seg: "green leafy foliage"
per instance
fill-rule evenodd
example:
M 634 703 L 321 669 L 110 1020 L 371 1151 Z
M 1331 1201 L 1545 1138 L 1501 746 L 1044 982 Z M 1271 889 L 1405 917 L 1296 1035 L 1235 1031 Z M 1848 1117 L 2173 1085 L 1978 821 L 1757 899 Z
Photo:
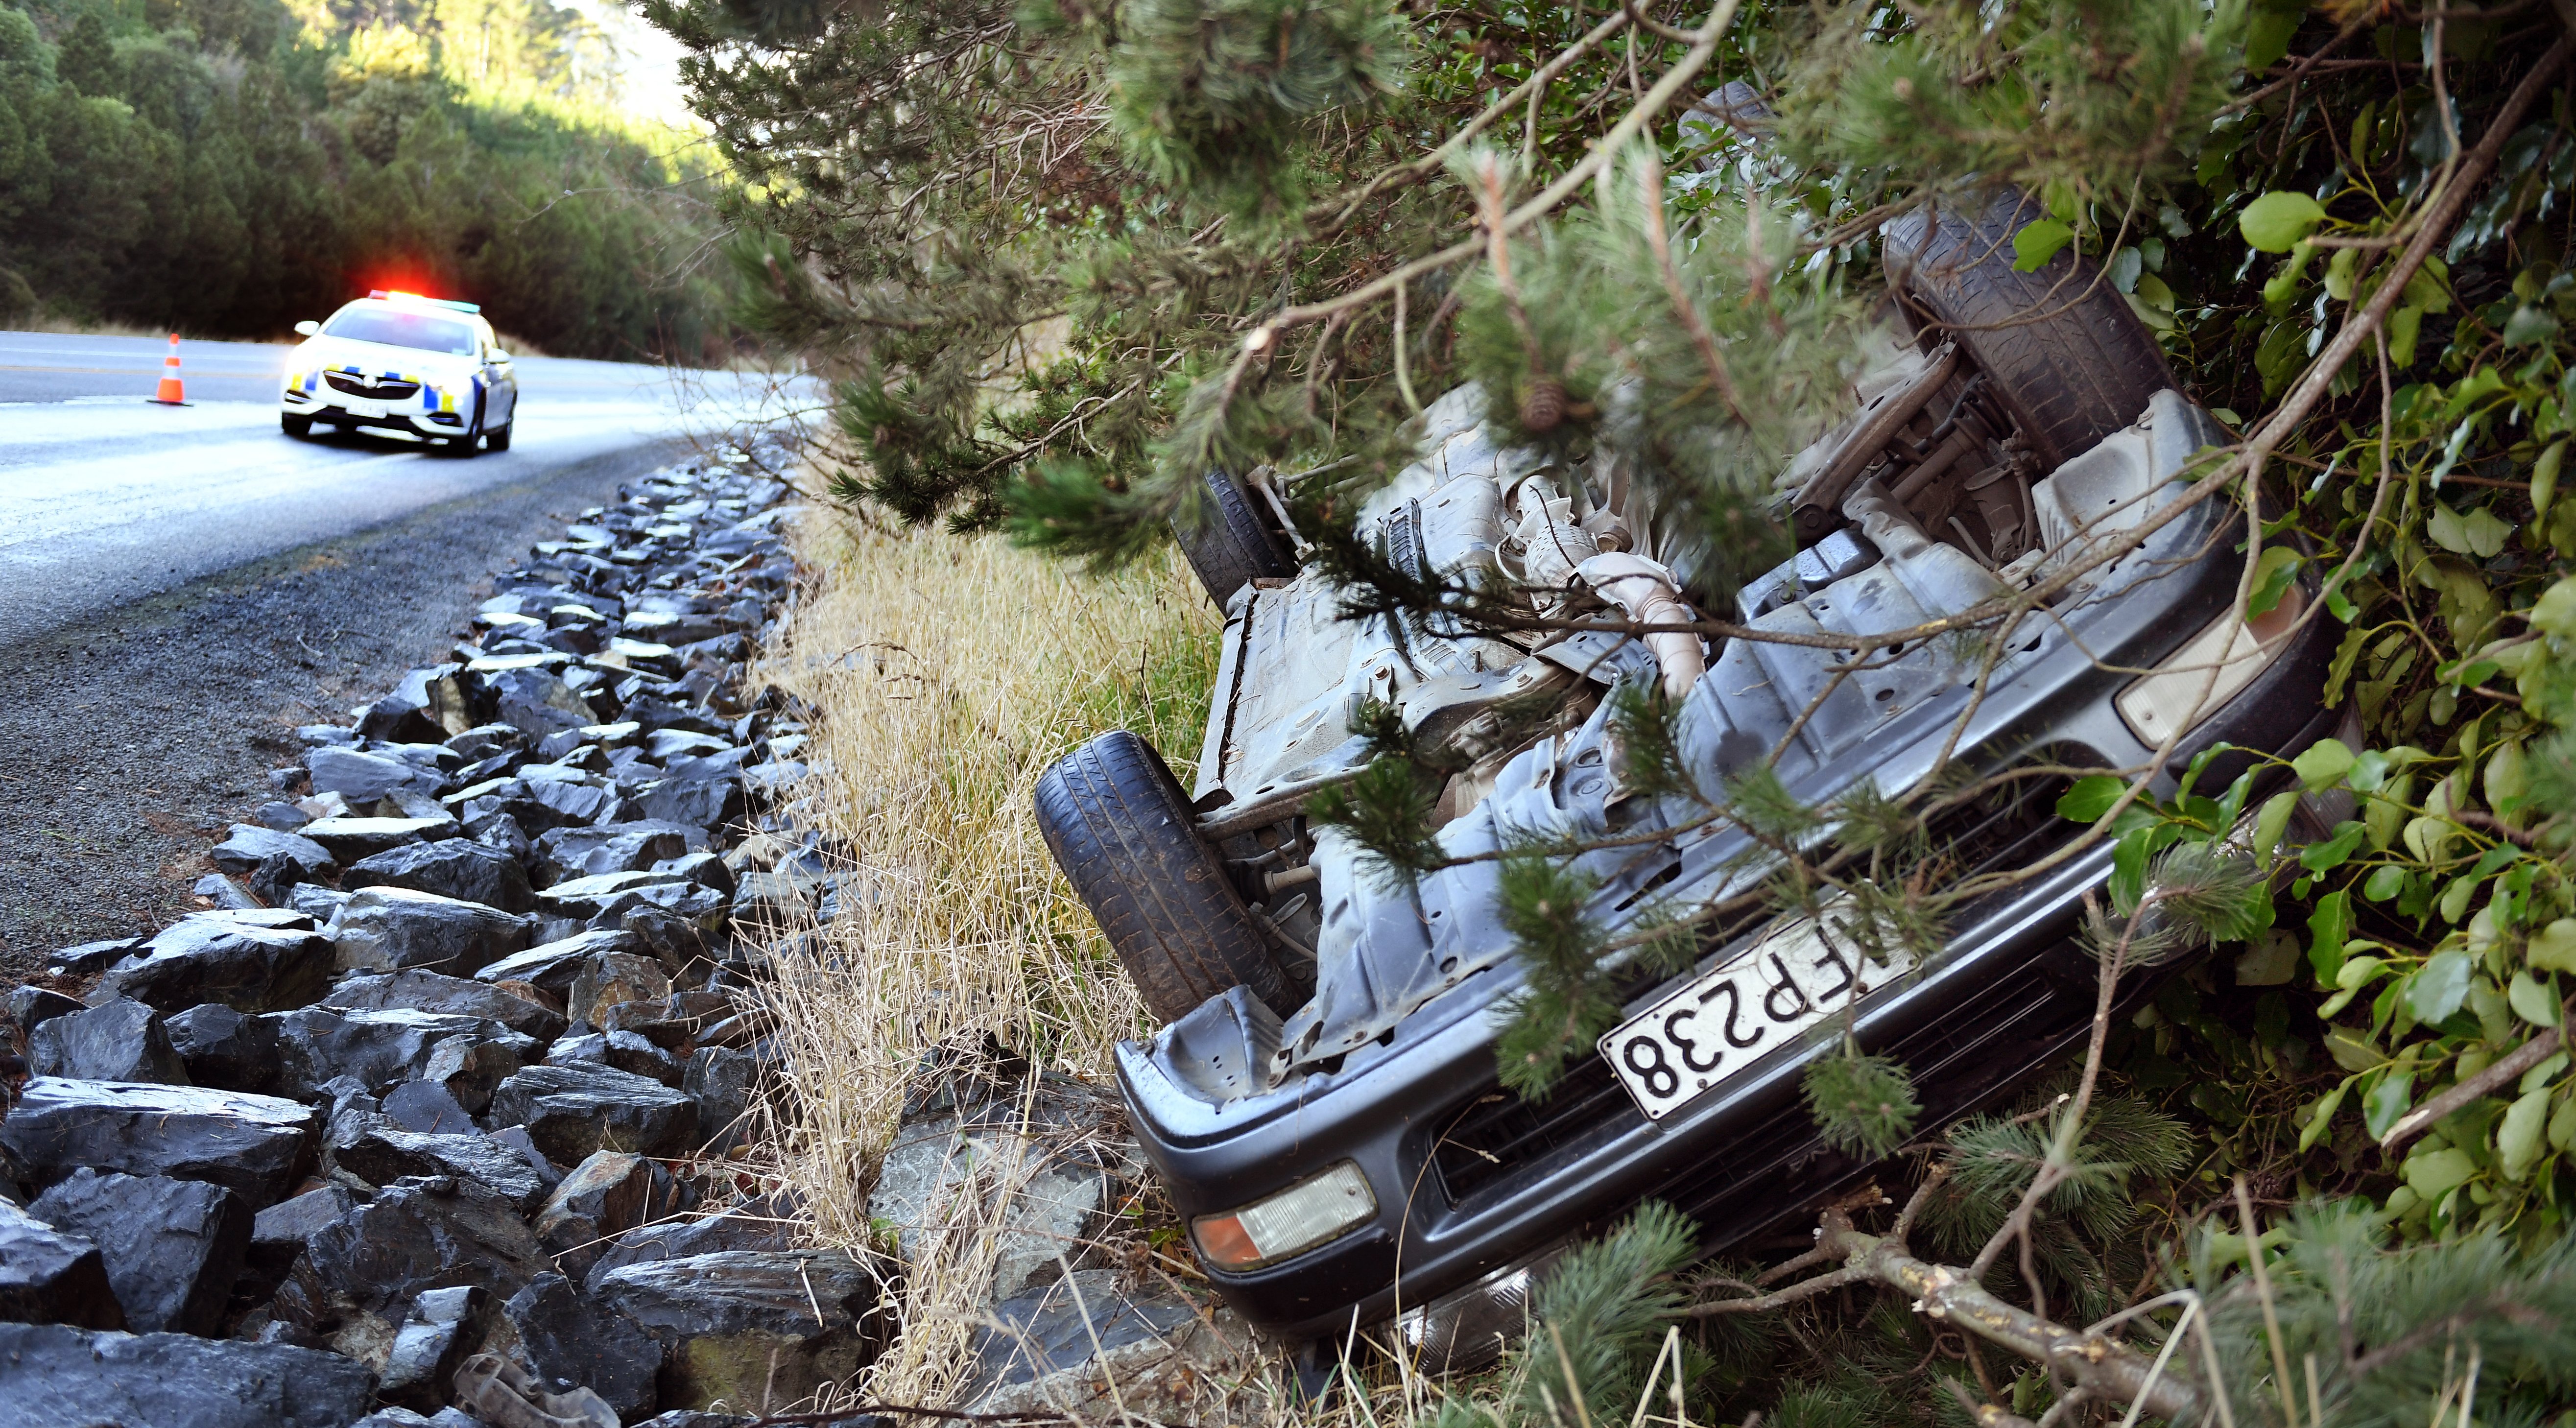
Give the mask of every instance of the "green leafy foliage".
M 2277 191 L 2258 196 L 2239 213 L 2239 229 L 2248 245 L 2258 252 L 2287 253 L 2326 219 L 2325 210 L 2309 194 Z

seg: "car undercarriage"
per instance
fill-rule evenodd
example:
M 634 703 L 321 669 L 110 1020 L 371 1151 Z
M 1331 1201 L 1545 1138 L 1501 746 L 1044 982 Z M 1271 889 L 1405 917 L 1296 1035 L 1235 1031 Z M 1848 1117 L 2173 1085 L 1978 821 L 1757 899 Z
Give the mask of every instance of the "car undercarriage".
M 1994 259 L 2015 198 L 1889 236 L 1906 332 L 1851 384 L 1849 416 L 1788 464 L 1776 504 L 1798 550 L 1715 613 L 1747 632 L 1715 643 L 1681 630 L 1712 604 L 1689 532 L 1662 529 L 1639 484 L 1606 452 L 1572 464 L 1512 445 L 1481 419 L 1483 393 L 1461 388 L 1426 411 L 1420 458 L 1361 507 L 1356 532 L 1408 577 L 1518 593 L 1542 629 L 1348 615 L 1331 576 L 1296 561 L 1279 478 L 1210 477 L 1215 515 L 1190 552 L 1227 614 L 1217 688 L 1195 776 L 1187 792 L 1134 735 L 1105 734 L 1049 770 L 1037 797 L 1049 843 L 1166 1027 L 1119 1050 L 1120 1079 L 1141 1144 L 1167 1181 L 1213 1284 L 1249 1319 L 1289 1338 L 1327 1337 L 1393 1317 L 1432 1367 L 1470 1362 L 1518 1327 L 1531 1280 L 1562 1246 L 1654 1198 L 1694 1216 L 1711 1251 L 1758 1233 L 1870 1168 L 1822 1141 L 1797 1095 L 1801 1068 L 1842 1037 L 1910 1068 L 1930 1125 L 1988 1106 L 2061 1053 L 2093 1019 L 2097 970 L 2075 937 L 2082 900 L 2109 877 L 2111 848 L 2055 809 L 2078 770 L 2145 770 L 2166 794 L 2199 754 L 2228 743 L 2200 777 L 2221 781 L 2332 732 L 2320 695 L 2331 643 L 2298 584 L 2258 619 L 2239 615 L 2243 506 L 2211 499 L 2169 510 L 2226 432 L 2178 392 L 2137 322 L 2071 257 L 2026 278 Z M 1536 1101 L 1503 1088 L 1493 1042 L 1525 980 L 1501 913 L 1501 856 L 1534 840 L 1556 849 L 1591 890 L 1583 914 L 1607 936 L 1684 922 L 1699 953 L 1687 971 L 1629 975 L 1621 1022 Z M 1871 792 L 1920 814 L 1917 877 L 1994 887 L 1948 910 L 1938 938 L 1896 947 L 1834 910 L 1776 916 L 1762 894 L 1780 859 L 1726 809 L 1736 780 L 1758 769 L 1810 806 Z M 1309 798 L 1354 776 L 1376 747 L 1357 730 L 1368 710 L 1387 710 L 1452 768 L 1434 804 L 1442 867 L 1389 878 L 1349 832 L 1305 817 Z M 1631 789 L 1614 706 L 1622 684 L 1664 693 L 1689 789 Z M 1861 649 L 1824 639 L 1944 627 L 1956 631 Z

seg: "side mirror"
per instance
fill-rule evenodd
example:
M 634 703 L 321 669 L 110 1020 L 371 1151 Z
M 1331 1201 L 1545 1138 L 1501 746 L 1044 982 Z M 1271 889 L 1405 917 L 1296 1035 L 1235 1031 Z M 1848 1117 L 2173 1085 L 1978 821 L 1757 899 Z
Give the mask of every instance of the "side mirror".
M 304 320 L 296 323 L 293 330 L 300 336 L 309 337 L 318 335 L 320 331 L 320 324 L 314 320 Z

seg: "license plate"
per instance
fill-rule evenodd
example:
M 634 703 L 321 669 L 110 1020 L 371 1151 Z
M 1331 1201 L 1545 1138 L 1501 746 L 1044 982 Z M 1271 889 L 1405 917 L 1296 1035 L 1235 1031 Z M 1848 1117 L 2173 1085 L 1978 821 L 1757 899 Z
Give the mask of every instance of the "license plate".
M 1694 980 L 1602 1037 L 1597 1046 L 1648 1119 L 1659 1120 L 1763 1056 L 1798 1039 L 1803 1032 L 1911 968 L 1915 958 L 1898 948 L 1885 964 L 1868 963 L 1839 927 L 1822 934 L 1815 919 L 1800 919 L 1776 930 L 1753 948 Z

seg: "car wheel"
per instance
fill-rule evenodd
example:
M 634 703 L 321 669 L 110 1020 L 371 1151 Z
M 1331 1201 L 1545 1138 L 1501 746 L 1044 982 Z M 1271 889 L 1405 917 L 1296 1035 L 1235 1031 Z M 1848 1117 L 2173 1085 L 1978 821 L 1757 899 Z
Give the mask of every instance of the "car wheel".
M 1264 935 L 1217 855 L 1197 834 L 1194 817 L 1177 782 L 1160 756 L 1131 731 L 1113 730 L 1087 742 L 1043 773 L 1034 796 L 1039 824 L 1052 854 L 1101 928 L 1156 1018 L 1166 1024 L 1238 984 L 1284 1015 L 1296 1005 L 1288 979 L 1269 951 Z
M 514 420 L 489 431 L 484 436 L 485 450 L 497 453 L 506 452 L 511 448 Z
M 1884 228 L 1888 269 L 1898 276 L 1916 318 L 1929 318 L 1983 370 L 2046 466 L 2052 468 L 2138 420 L 2156 391 L 2180 387 L 2159 346 L 2120 292 L 2102 280 L 2098 265 L 2068 247 L 2036 272 L 2015 272 L 2014 233 L 2045 214 L 2017 189 L 2005 188 L 1974 215 L 1945 207 L 1904 215 Z
M 1172 526 L 1183 553 L 1212 600 L 1222 608 L 1243 585 L 1256 578 L 1284 578 L 1294 575 L 1297 567 L 1291 548 L 1255 493 L 1239 477 L 1217 469 L 1202 476 L 1201 522 L 1194 528 L 1177 518 Z
M 308 438 L 315 424 L 310 416 L 300 416 L 281 413 L 280 418 L 280 429 L 291 438 Z
M 449 454 L 462 459 L 471 459 L 481 450 L 483 443 L 483 401 L 478 393 L 471 419 L 464 433 L 459 436 L 444 439 Z

